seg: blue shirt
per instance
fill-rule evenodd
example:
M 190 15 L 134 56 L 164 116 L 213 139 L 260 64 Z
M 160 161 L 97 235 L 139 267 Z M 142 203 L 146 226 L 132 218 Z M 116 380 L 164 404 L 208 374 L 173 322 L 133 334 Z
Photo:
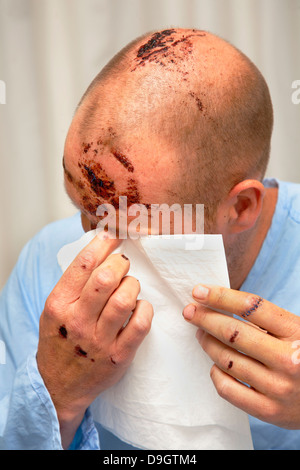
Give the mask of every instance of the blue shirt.
M 52 223 L 39 232 L 24 248 L 14 269 L 2 292 L 0 300 L 0 342 L 5 345 L 5 364 L 0 363 L 0 449 L 62 449 L 59 427 L 56 411 L 38 370 L 35 357 L 38 341 L 39 318 L 47 298 L 62 274 L 56 258 L 57 253 L 62 246 L 79 238 L 83 233 L 79 213 L 72 217 Z M 300 185 L 280 182 L 278 200 L 270 229 L 254 265 L 242 287 L 244 291 L 254 293 L 300 316 L 299 280 L 300 275 Z M 250 417 L 251 430 L 255 449 L 300 449 L 300 431 L 285 430 Z M 72 444 L 71 449 L 99 449 L 101 444 L 101 449 L 132 449 L 94 422 L 88 409 Z M 278 184 L 275 180 L 266 180 L 265 185 L 270 186 Z

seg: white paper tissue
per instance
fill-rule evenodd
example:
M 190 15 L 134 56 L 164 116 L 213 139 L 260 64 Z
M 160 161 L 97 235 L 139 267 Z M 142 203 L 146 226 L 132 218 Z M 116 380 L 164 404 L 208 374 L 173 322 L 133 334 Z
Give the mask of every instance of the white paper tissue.
M 137 240 L 125 239 L 117 251 L 124 253 L 131 262 L 129 274 L 139 279 L 141 286 L 140 298 L 148 300 L 154 306 L 154 317 L 150 333 L 140 347 L 133 362 L 120 382 L 101 394 L 94 402 L 91 408 L 95 420 L 122 440 L 136 447 L 152 450 L 156 449 L 167 450 L 227 449 L 246 450 L 253 448 L 248 418 L 246 414 L 219 397 L 210 378 L 211 360 L 203 351 L 195 337 L 196 327 L 186 322 L 182 316 L 183 307 L 193 301 L 191 294 L 193 287 L 198 283 L 222 285 L 229 288 L 229 281 L 223 243 L 221 235 L 185 235 L 181 236 L 149 236 Z M 62 248 L 57 256 L 63 272 L 79 252 L 96 234 L 96 230 L 85 234 L 80 240 Z M 199 237 L 198 250 L 195 244 L 195 237 Z

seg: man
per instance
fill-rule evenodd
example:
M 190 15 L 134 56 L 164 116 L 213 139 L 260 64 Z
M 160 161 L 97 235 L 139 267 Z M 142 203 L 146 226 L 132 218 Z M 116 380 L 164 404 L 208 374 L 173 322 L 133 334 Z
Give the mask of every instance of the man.
M 170 29 L 145 35 L 127 46 L 97 76 L 80 102 L 66 139 L 63 162 L 67 192 L 80 211 L 82 227 L 78 216 L 48 226 L 26 246 L 2 294 L 1 307 L 1 334 L 7 346 L 7 364 L 2 367 L 1 424 L 2 445 L 11 448 L 98 448 L 98 436 L 88 407 L 95 397 L 120 379 L 130 364 L 139 346 L 151 328 L 153 309 L 148 302 L 137 300 L 140 287 L 137 280 L 127 275 L 131 261 L 118 253 L 110 256 L 120 241 L 97 237 L 81 252 L 62 277 L 55 256 L 63 245 L 78 238 L 98 223 L 97 207 L 104 202 L 111 204 L 118 210 L 118 196 L 126 195 L 130 204 L 205 204 L 205 233 L 222 233 L 224 242 L 232 290 L 213 286 L 196 286 L 193 292 L 195 304 L 187 306 L 183 313 L 185 320 L 199 327 L 197 338 L 214 362 L 211 377 L 220 395 L 251 415 L 252 434 L 256 448 L 298 448 L 300 440 L 299 371 L 297 350 L 300 333 L 300 306 L 297 294 L 300 261 L 298 243 L 300 216 L 300 190 L 298 186 L 263 180 L 269 157 L 273 120 L 271 100 L 264 79 L 254 65 L 240 52 L 223 40 L 207 32 L 195 30 Z M 234 318 L 217 313 L 214 308 L 236 314 Z M 100 438 L 102 449 L 107 435 Z

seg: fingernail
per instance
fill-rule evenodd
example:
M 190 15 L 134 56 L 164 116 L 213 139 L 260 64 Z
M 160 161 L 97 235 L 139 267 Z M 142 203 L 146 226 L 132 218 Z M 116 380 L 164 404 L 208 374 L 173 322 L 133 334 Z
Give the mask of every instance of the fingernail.
M 183 311 L 183 315 L 186 320 L 192 320 L 192 319 L 194 315 L 196 310 L 196 306 L 194 305 L 188 305 Z
M 208 297 L 209 291 L 210 290 L 206 287 L 202 285 L 197 285 L 193 290 L 193 295 L 196 299 L 200 300 L 204 300 Z

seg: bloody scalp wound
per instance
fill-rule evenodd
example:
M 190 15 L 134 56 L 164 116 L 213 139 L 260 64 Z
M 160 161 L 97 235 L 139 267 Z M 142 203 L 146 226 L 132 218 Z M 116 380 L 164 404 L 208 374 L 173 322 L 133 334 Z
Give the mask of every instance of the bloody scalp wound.
M 131 71 L 135 71 L 138 66 L 144 66 L 146 62 L 154 62 L 162 66 L 165 66 L 169 64 L 173 64 L 186 58 L 186 53 L 191 53 L 193 48 L 193 44 L 190 38 L 198 36 L 199 37 L 207 36 L 205 32 L 195 30 L 190 34 L 186 35 L 182 35 L 177 39 L 177 31 L 174 29 L 168 29 L 153 34 L 150 39 L 137 50 L 136 58 L 137 64 Z
M 151 54 L 153 54 L 153 49 L 159 49 L 161 53 L 162 51 L 163 50 L 167 50 L 167 47 L 165 47 L 168 41 L 169 42 L 173 40 L 171 39 L 167 39 L 165 38 L 169 37 L 176 32 L 173 28 L 169 30 L 165 30 L 154 34 L 147 43 L 140 47 L 137 54 L 137 57 L 141 57 L 145 58 L 145 55 L 148 59 Z
M 133 166 L 127 157 L 119 151 L 112 149 L 112 153 L 115 157 L 127 170 L 127 171 L 132 173 L 134 172 L 134 168 Z

